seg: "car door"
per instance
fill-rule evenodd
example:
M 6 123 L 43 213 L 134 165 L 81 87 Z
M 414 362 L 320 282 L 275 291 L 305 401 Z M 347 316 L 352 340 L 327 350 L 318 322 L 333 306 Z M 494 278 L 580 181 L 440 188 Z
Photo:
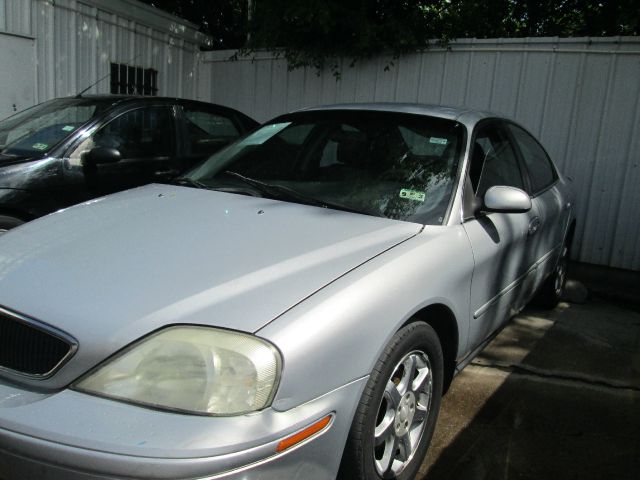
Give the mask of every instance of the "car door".
M 241 125 L 236 122 L 231 111 L 197 103 L 185 103 L 179 107 L 181 113 L 180 117 L 181 129 L 184 138 L 182 147 L 181 159 L 184 169 L 191 168 L 222 148 L 237 139 L 244 131 Z
M 69 156 L 70 165 L 80 165 L 84 178 L 85 194 L 89 197 L 111 193 L 154 182 L 166 181 L 179 173 L 179 167 L 176 156 L 176 131 L 174 109 L 170 106 L 158 105 L 134 108 L 117 115 L 108 121 L 79 144 Z M 119 154 L 120 160 L 101 163 L 89 161 L 92 150 L 101 148 L 115 149 Z
M 563 241 L 567 225 L 567 215 L 563 215 L 564 211 L 571 206 L 564 203 L 561 192 L 555 187 L 558 177 L 556 170 L 544 149 L 531 135 L 522 128 L 514 124 L 509 123 L 508 128 L 518 149 L 529 180 L 529 192 L 532 198 L 532 202 L 537 213 L 538 227 L 531 233 L 529 241 L 531 253 L 537 265 L 535 285 L 536 289 L 553 269 Z
M 475 262 L 470 295 L 470 341 L 476 347 L 525 304 L 527 294 L 532 288 L 532 259 L 528 251 L 529 229 L 536 216 L 535 208 L 525 213 L 487 213 L 478 208 L 476 212 L 466 212 L 464 226 L 471 245 Z M 477 198 L 474 203 L 479 204 L 488 188 L 498 185 L 510 186 L 524 190 L 526 185 L 521 166 L 511 139 L 502 122 L 491 121 L 480 124 L 472 138 L 472 149 L 464 194 Z

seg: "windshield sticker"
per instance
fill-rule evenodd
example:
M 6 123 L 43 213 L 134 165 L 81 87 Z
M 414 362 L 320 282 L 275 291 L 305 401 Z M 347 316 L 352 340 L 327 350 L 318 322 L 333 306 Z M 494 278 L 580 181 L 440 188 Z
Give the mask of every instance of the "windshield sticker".
M 399 195 L 400 198 L 406 199 L 414 201 L 425 202 L 425 193 L 420 191 L 409 189 L 401 189 Z
M 429 142 L 433 144 L 443 145 L 447 145 L 448 141 L 446 138 L 432 137 L 431 136 Z
M 48 144 L 42 143 L 37 143 L 32 145 L 32 148 L 36 150 L 43 151 L 47 149 L 48 148 Z
M 62 130 L 66 132 L 70 132 L 75 130 L 75 126 L 69 125 L 65 125 L 67 126 L 62 127 Z

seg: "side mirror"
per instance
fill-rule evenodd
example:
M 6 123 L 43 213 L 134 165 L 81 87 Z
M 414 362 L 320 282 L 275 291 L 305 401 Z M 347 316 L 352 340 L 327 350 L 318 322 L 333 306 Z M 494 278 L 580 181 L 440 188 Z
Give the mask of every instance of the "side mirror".
M 109 147 L 95 147 L 85 154 L 83 159 L 86 164 L 94 165 L 115 163 L 121 160 L 121 154 L 118 149 L 113 148 Z
M 490 212 L 513 213 L 521 213 L 528 212 L 532 207 L 531 199 L 527 193 L 518 188 L 506 186 L 493 186 L 487 190 L 484 196 L 483 203 L 483 209 Z

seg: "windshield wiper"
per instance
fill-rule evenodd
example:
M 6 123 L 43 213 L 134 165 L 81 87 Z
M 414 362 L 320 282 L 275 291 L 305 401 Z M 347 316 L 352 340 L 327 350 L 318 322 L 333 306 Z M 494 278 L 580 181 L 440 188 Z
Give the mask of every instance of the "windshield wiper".
M 192 179 L 188 177 L 180 177 L 168 181 L 167 183 L 196 188 L 203 189 L 209 189 L 209 187 L 203 183 Z
M 327 208 L 346 211 L 354 213 L 369 214 L 368 212 L 364 211 L 340 204 L 326 201 L 309 196 L 284 185 L 272 184 L 246 176 L 234 171 L 226 170 L 221 173 L 237 178 L 243 182 L 253 187 L 260 192 L 276 199 L 294 200 L 300 203 Z

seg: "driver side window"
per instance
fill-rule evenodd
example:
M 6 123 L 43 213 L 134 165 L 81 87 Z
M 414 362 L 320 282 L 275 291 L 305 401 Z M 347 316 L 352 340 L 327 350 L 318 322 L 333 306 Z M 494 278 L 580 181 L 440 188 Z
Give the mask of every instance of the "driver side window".
M 174 140 L 175 132 L 171 110 L 167 107 L 148 107 L 129 111 L 115 118 L 95 132 L 78 146 L 69 156 L 71 165 L 81 165 L 83 155 L 96 147 L 114 148 L 119 151 L 123 160 L 130 159 L 153 159 L 157 160 L 170 159 L 174 152 Z
M 507 136 L 498 125 L 494 124 L 479 129 L 474 142 L 469 173 L 474 192 L 478 198 L 482 198 L 488 189 L 494 186 L 499 185 L 516 187 L 524 190 L 524 183 L 515 152 Z

